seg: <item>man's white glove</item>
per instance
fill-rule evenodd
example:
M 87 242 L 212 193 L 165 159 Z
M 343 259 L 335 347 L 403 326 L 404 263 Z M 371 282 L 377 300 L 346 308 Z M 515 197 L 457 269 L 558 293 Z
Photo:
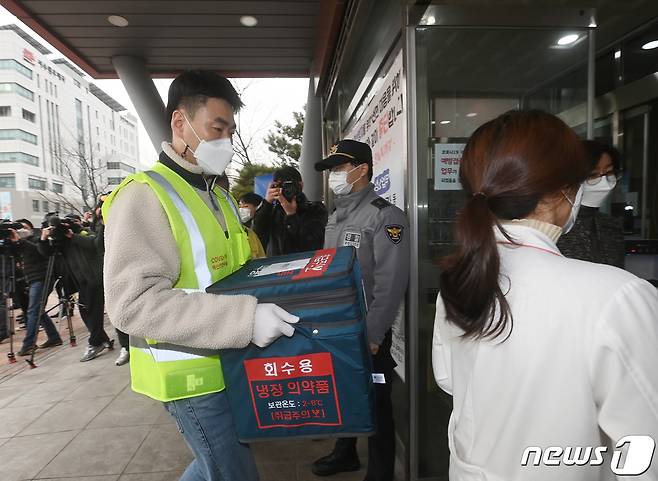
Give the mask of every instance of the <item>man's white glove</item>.
M 292 315 L 277 305 L 269 303 L 264 304 L 258 304 L 256 308 L 252 339 L 252 343 L 260 347 L 265 347 L 269 345 L 282 335 L 290 337 L 294 334 L 294 328 L 291 324 L 299 322 L 299 317 Z

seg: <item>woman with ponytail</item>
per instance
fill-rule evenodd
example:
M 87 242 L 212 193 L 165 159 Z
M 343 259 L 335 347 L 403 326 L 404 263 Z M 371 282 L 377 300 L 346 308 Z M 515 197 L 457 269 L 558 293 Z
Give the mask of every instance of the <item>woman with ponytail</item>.
M 483 125 L 470 137 L 462 157 L 460 178 L 467 200 L 456 221 L 456 251 L 442 262 L 433 341 L 433 369 L 440 388 L 453 395 L 454 405 L 449 427 L 450 481 L 590 481 L 615 478 L 624 469 L 646 471 L 641 479 L 658 480 L 658 460 L 643 467 L 648 459 L 627 457 L 629 467 L 610 460 L 617 441 L 628 435 L 649 436 L 658 441 L 658 292 L 651 284 L 618 268 L 564 258 L 555 243 L 575 222 L 588 169 L 582 143 L 573 131 L 557 117 L 540 111 L 511 111 Z M 607 447 L 606 463 L 596 465 L 595 447 Z M 582 448 L 581 459 L 590 451 L 592 462 L 572 463 L 577 448 Z M 546 454 L 546 447 L 559 447 Z

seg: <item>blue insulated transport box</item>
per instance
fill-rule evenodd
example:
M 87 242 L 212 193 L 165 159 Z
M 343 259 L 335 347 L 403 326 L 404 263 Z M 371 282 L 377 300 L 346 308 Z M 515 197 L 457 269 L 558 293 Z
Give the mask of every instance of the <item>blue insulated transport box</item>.
M 365 435 L 373 433 L 375 429 L 373 412 L 374 396 L 371 361 L 365 323 L 366 308 L 359 265 L 354 247 L 331 249 L 252 260 L 240 270 L 206 289 L 210 293 L 228 295 L 247 294 L 255 296 L 262 303 L 274 303 L 300 317 L 293 338 L 282 337 L 266 348 L 259 348 L 251 343 L 246 349 L 221 351 L 221 358 L 227 390 L 239 438 L 243 441 L 250 441 L 281 437 Z

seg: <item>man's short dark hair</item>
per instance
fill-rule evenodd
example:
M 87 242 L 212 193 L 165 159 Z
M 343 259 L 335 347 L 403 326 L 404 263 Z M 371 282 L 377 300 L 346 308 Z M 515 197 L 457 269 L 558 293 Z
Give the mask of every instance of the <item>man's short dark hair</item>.
M 243 203 L 253 205 L 254 207 L 258 207 L 262 202 L 263 198 L 259 195 L 253 192 L 248 192 L 250 193 L 246 193 L 240 197 L 239 201 Z
M 223 99 L 230 104 L 234 112 L 238 112 L 243 105 L 239 95 L 228 79 L 210 70 L 191 70 L 178 75 L 171 84 L 168 93 L 167 112 L 167 119 L 170 124 L 174 110 L 184 108 L 193 118 L 198 108 L 206 104 L 209 98 Z
M 15 221 L 16 223 L 25 224 L 29 225 L 32 230 L 34 228 L 33 224 L 30 220 L 23 218 L 24 219 L 19 219 Z
M 273 174 L 273 182 L 284 181 L 293 181 L 302 182 L 302 177 L 298 170 L 293 167 L 287 166 L 276 170 Z

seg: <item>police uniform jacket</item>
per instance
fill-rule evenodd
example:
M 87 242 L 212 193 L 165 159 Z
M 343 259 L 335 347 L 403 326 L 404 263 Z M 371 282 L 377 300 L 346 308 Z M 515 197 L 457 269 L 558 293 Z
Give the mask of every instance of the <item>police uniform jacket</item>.
M 362 272 L 368 306 L 367 323 L 369 342 L 381 346 L 395 319 L 408 284 L 410 256 L 408 230 L 408 222 L 404 212 L 375 193 L 373 183 L 360 191 L 335 198 L 336 211 L 329 218 L 325 231 L 325 248 L 345 246 L 355 246 Z

